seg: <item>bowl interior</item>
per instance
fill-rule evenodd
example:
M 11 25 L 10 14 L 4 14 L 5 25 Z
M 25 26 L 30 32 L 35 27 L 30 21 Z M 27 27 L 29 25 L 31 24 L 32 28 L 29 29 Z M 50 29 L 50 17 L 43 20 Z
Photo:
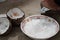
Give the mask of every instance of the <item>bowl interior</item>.
M 9 20 L 6 18 L 6 14 L 0 14 L 0 33 L 1 31 L 0 35 L 4 34 L 9 28 L 9 24 L 10 24 Z M 7 23 L 6 24 L 6 22 L 7 22 Z
M 55 22 L 57 26 L 57 31 L 56 32 L 60 31 L 59 30 L 59 26 L 58 22 L 54 19 L 47 16 L 41 15 L 33 15 L 31 16 L 30 16 L 24 19 L 21 23 L 21 29 L 23 32 L 25 34 L 30 37 L 30 36 L 25 33 L 24 29 L 25 23 L 26 23 L 32 20 L 33 19 L 37 19 L 44 18 L 48 18 L 49 21 L 50 19 L 54 21 L 52 22 Z M 49 38 L 51 37 L 47 37 L 46 39 Z M 32 37 L 30 38 L 34 38 L 36 37 Z M 55 33 L 55 35 L 56 35 L 56 34 Z M 39 39 L 39 38 L 38 37 L 38 39 Z M 44 39 L 45 39 L 45 38 L 44 37 Z

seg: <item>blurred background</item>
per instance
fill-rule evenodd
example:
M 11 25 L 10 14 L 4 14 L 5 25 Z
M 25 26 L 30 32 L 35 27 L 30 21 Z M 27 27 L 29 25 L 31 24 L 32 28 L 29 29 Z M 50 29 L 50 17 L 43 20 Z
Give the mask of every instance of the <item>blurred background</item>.
M 41 14 L 41 10 L 40 12 L 41 8 L 41 5 L 40 7 L 41 0 L 0 0 L 0 14 L 6 14 L 9 9 L 16 7 L 20 8 L 24 11 L 25 15 L 25 17 L 36 14 Z M 28 37 L 24 34 L 22 33 L 19 27 L 14 27 L 13 29 L 8 35 L 4 36 L 0 36 L 0 40 L 34 40 Z M 57 34 L 57 35 L 52 38 L 48 39 L 49 40 L 60 40 L 60 33 Z

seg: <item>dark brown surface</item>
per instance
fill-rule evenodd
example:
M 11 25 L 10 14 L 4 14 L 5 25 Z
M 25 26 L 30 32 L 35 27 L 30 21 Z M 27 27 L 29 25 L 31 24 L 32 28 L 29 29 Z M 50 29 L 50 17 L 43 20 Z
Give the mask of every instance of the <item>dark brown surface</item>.
M 42 0 L 42 2 L 43 6 L 48 8 L 52 10 L 60 10 L 60 6 L 57 5 L 54 0 Z
M 30 38 L 25 35 L 21 32 L 20 27 L 14 27 L 10 33 L 9 35 L 5 36 L 0 36 L 0 40 L 17 40 L 15 39 L 20 40 L 32 40 Z M 12 37 L 12 39 L 9 38 Z
M 27 1 L 23 1 L 23 4 L 18 3 L 13 5 L 14 4 L 9 4 L 8 2 L 3 4 L 5 5 L 3 6 L 2 7 L 1 5 L 0 10 L 1 15 L 3 13 L 7 13 L 7 10 L 14 7 L 18 7 L 22 9 L 25 13 L 25 15 L 26 17 L 34 14 L 40 14 L 40 1 L 42 0 L 27 0 L 29 1 L 25 0 Z M 0 40 L 32 40 L 32 39 L 28 37 L 23 33 L 21 32 L 20 27 L 14 27 L 10 33 L 8 35 L 4 36 L 0 36 Z M 50 39 L 48 40 L 60 40 L 60 31 L 57 35 Z M 17 6 L 17 4 L 18 4 L 18 5 Z M 58 20 L 59 20 L 59 19 L 58 18 Z

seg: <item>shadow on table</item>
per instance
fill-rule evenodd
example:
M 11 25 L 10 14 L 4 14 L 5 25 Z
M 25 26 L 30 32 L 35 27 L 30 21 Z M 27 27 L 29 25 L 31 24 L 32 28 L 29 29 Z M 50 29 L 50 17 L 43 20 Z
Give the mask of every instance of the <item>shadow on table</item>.
M 14 27 L 10 33 L 8 35 L 4 36 L 0 36 L 0 40 L 31 40 L 31 39 L 21 32 L 20 27 Z M 16 38 L 16 36 L 17 36 L 17 37 Z

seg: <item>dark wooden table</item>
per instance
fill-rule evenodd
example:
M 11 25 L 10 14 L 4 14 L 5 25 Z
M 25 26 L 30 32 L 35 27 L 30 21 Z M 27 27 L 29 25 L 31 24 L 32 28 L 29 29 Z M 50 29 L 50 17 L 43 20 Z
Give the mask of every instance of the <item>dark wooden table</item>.
M 6 2 L 2 4 L 3 6 L 0 6 L 0 14 L 6 14 L 7 12 L 10 8 L 18 7 L 18 8 L 21 8 L 25 12 L 25 15 L 26 17 L 31 15 L 40 14 L 40 2 L 41 0 L 29 0 L 27 1 L 27 0 L 24 1 L 21 3 L 19 2 L 18 3 L 8 3 L 8 2 Z M 5 36 L 0 36 L 0 40 L 33 40 L 31 38 L 28 37 L 20 30 L 20 27 L 13 27 L 12 31 L 8 35 Z M 55 36 L 47 40 L 60 40 L 60 32 Z M 60 23 L 60 17 L 58 17 L 58 15 L 55 14 L 55 16 L 54 17 L 58 18 L 56 20 Z M 51 14 L 54 15 L 54 14 Z M 52 12 L 51 12 L 52 13 Z M 45 14 L 44 15 L 45 15 Z M 59 15 L 60 16 L 60 15 Z M 56 16 L 57 16 L 57 17 Z

